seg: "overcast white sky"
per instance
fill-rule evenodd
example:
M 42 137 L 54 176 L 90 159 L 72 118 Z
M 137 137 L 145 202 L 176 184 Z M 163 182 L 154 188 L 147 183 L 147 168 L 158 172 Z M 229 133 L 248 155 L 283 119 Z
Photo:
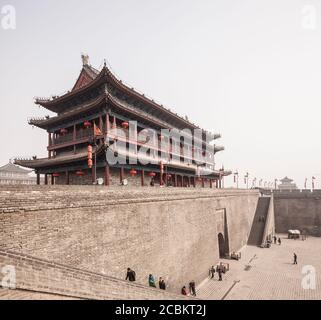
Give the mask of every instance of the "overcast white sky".
M 0 141 L 0 164 L 5 164 L 11 158 L 17 156 L 46 156 L 47 134 L 42 130 L 27 125 L 27 117 L 47 115 L 48 111 L 40 109 L 33 104 L 33 97 L 60 94 L 72 88 L 81 68 L 80 54 L 84 52 L 89 54 L 93 66 L 99 68 L 106 59 L 118 77 L 182 115 L 186 115 L 203 128 L 222 133 L 221 144 L 225 145 L 226 151 L 217 156 L 218 165 L 224 164 L 226 169 L 238 170 L 242 176 L 248 171 L 252 177 L 269 181 L 289 175 L 302 187 L 305 177 L 317 176 L 319 186 L 321 179 L 320 115 L 321 94 L 321 2 L 316 0 L 157 0 L 93 0 L 89 1 L 31 0 L 0 0 L 0 9 L 6 4 L 12 4 L 17 10 L 17 30 L 3 30 L 0 24 L 0 106 L 1 110 Z

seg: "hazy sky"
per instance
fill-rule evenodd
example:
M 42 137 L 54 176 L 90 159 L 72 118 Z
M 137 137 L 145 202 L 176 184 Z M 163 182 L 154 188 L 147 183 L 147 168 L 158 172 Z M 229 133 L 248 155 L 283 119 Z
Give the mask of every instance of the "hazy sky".
M 223 163 L 226 169 L 239 170 L 242 177 L 247 170 L 251 176 L 270 181 L 289 175 L 302 187 L 305 177 L 317 176 L 321 182 L 321 147 L 319 142 L 321 115 L 321 2 L 316 0 L 173 0 L 93 0 L 89 1 L 31 0 L 0 0 L 0 10 L 6 3 L 16 7 L 16 30 L 3 30 L 0 24 L 0 91 L 1 122 L 0 129 L 0 164 L 5 164 L 11 158 L 17 156 L 46 156 L 47 134 L 42 130 L 27 125 L 28 117 L 50 114 L 33 104 L 33 97 L 60 94 L 72 88 L 81 68 L 81 52 L 88 53 L 93 66 L 100 68 L 105 57 L 112 69 L 119 78 L 180 114 L 185 115 L 205 129 L 223 133 L 220 142 L 227 149 L 216 157 L 219 166 Z

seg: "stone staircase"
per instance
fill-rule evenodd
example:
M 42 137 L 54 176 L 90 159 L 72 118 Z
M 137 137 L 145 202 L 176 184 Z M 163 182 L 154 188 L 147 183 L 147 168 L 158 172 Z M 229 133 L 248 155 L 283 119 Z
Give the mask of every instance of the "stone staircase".
M 252 226 L 249 237 L 248 241 L 248 245 L 261 246 L 263 239 L 265 227 L 267 221 L 267 217 L 270 203 L 271 199 L 270 197 L 260 197 L 258 201 L 258 203 Z M 263 222 L 262 218 L 264 218 Z
M 14 252 L 5 250 L 0 250 L 0 266 L 10 265 L 15 267 L 16 275 L 16 289 L 4 289 L 0 287 L 0 300 L 10 300 L 51 299 L 59 299 L 114 300 L 195 300 L 195 298 L 171 293 L 167 291 L 152 288 L 136 283 L 131 283 L 127 281 L 111 277 L 106 275 L 72 267 Z

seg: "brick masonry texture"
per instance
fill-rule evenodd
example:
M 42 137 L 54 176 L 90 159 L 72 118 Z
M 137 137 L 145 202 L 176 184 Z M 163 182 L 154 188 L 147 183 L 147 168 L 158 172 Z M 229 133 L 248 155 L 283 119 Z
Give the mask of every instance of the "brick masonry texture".
M 0 251 L 0 266 L 7 265 L 15 266 L 16 272 L 16 290 L 0 289 L 0 299 L 38 299 L 43 300 L 60 299 L 81 299 L 110 300 L 114 299 L 121 300 L 176 300 L 191 299 L 191 298 L 173 294 L 162 290 L 153 289 L 139 284 L 132 283 L 79 269 L 66 266 L 12 252 L 4 251 Z
M 321 235 L 321 191 L 316 191 L 314 192 L 279 192 L 274 194 L 274 197 L 276 232 L 281 233 L 286 233 L 290 229 L 298 229 L 310 235 L 320 237 Z
M 9 250 L 85 270 L 120 279 L 124 279 L 127 267 L 136 270 L 138 284 L 146 285 L 150 272 L 156 277 L 164 277 L 170 292 L 178 294 L 182 286 L 187 284 L 193 278 L 198 284 L 207 277 L 209 267 L 219 261 L 218 234 L 222 228 L 222 212 L 226 212 L 226 220 L 229 239 L 229 251 L 237 251 L 246 245 L 257 205 L 259 195 L 258 191 L 232 190 L 161 188 L 112 188 L 88 186 L 36 186 L 32 188 L 24 187 L 12 187 L 0 188 L 0 250 Z

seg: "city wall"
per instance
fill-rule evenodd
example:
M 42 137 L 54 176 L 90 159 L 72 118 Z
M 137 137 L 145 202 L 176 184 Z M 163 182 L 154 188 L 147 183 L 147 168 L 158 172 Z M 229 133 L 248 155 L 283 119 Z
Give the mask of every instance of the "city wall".
M 321 191 L 315 191 L 313 192 L 296 190 L 298 191 L 286 192 L 275 192 L 274 195 L 276 233 L 286 233 L 290 229 L 297 229 L 309 235 L 321 237 Z
M 170 292 L 178 294 L 182 286 L 194 279 L 198 284 L 207 277 L 209 267 L 219 261 L 219 251 L 218 236 L 219 232 L 225 236 L 227 252 L 237 251 L 247 243 L 259 196 L 258 191 L 231 190 L 164 188 L 112 188 L 88 186 L 37 186 L 32 188 L 22 187 L 0 187 L 0 250 L 8 250 L 42 259 L 120 279 L 124 279 L 127 267 L 136 270 L 138 284 L 147 284 L 147 278 L 150 273 L 157 277 L 165 278 Z

